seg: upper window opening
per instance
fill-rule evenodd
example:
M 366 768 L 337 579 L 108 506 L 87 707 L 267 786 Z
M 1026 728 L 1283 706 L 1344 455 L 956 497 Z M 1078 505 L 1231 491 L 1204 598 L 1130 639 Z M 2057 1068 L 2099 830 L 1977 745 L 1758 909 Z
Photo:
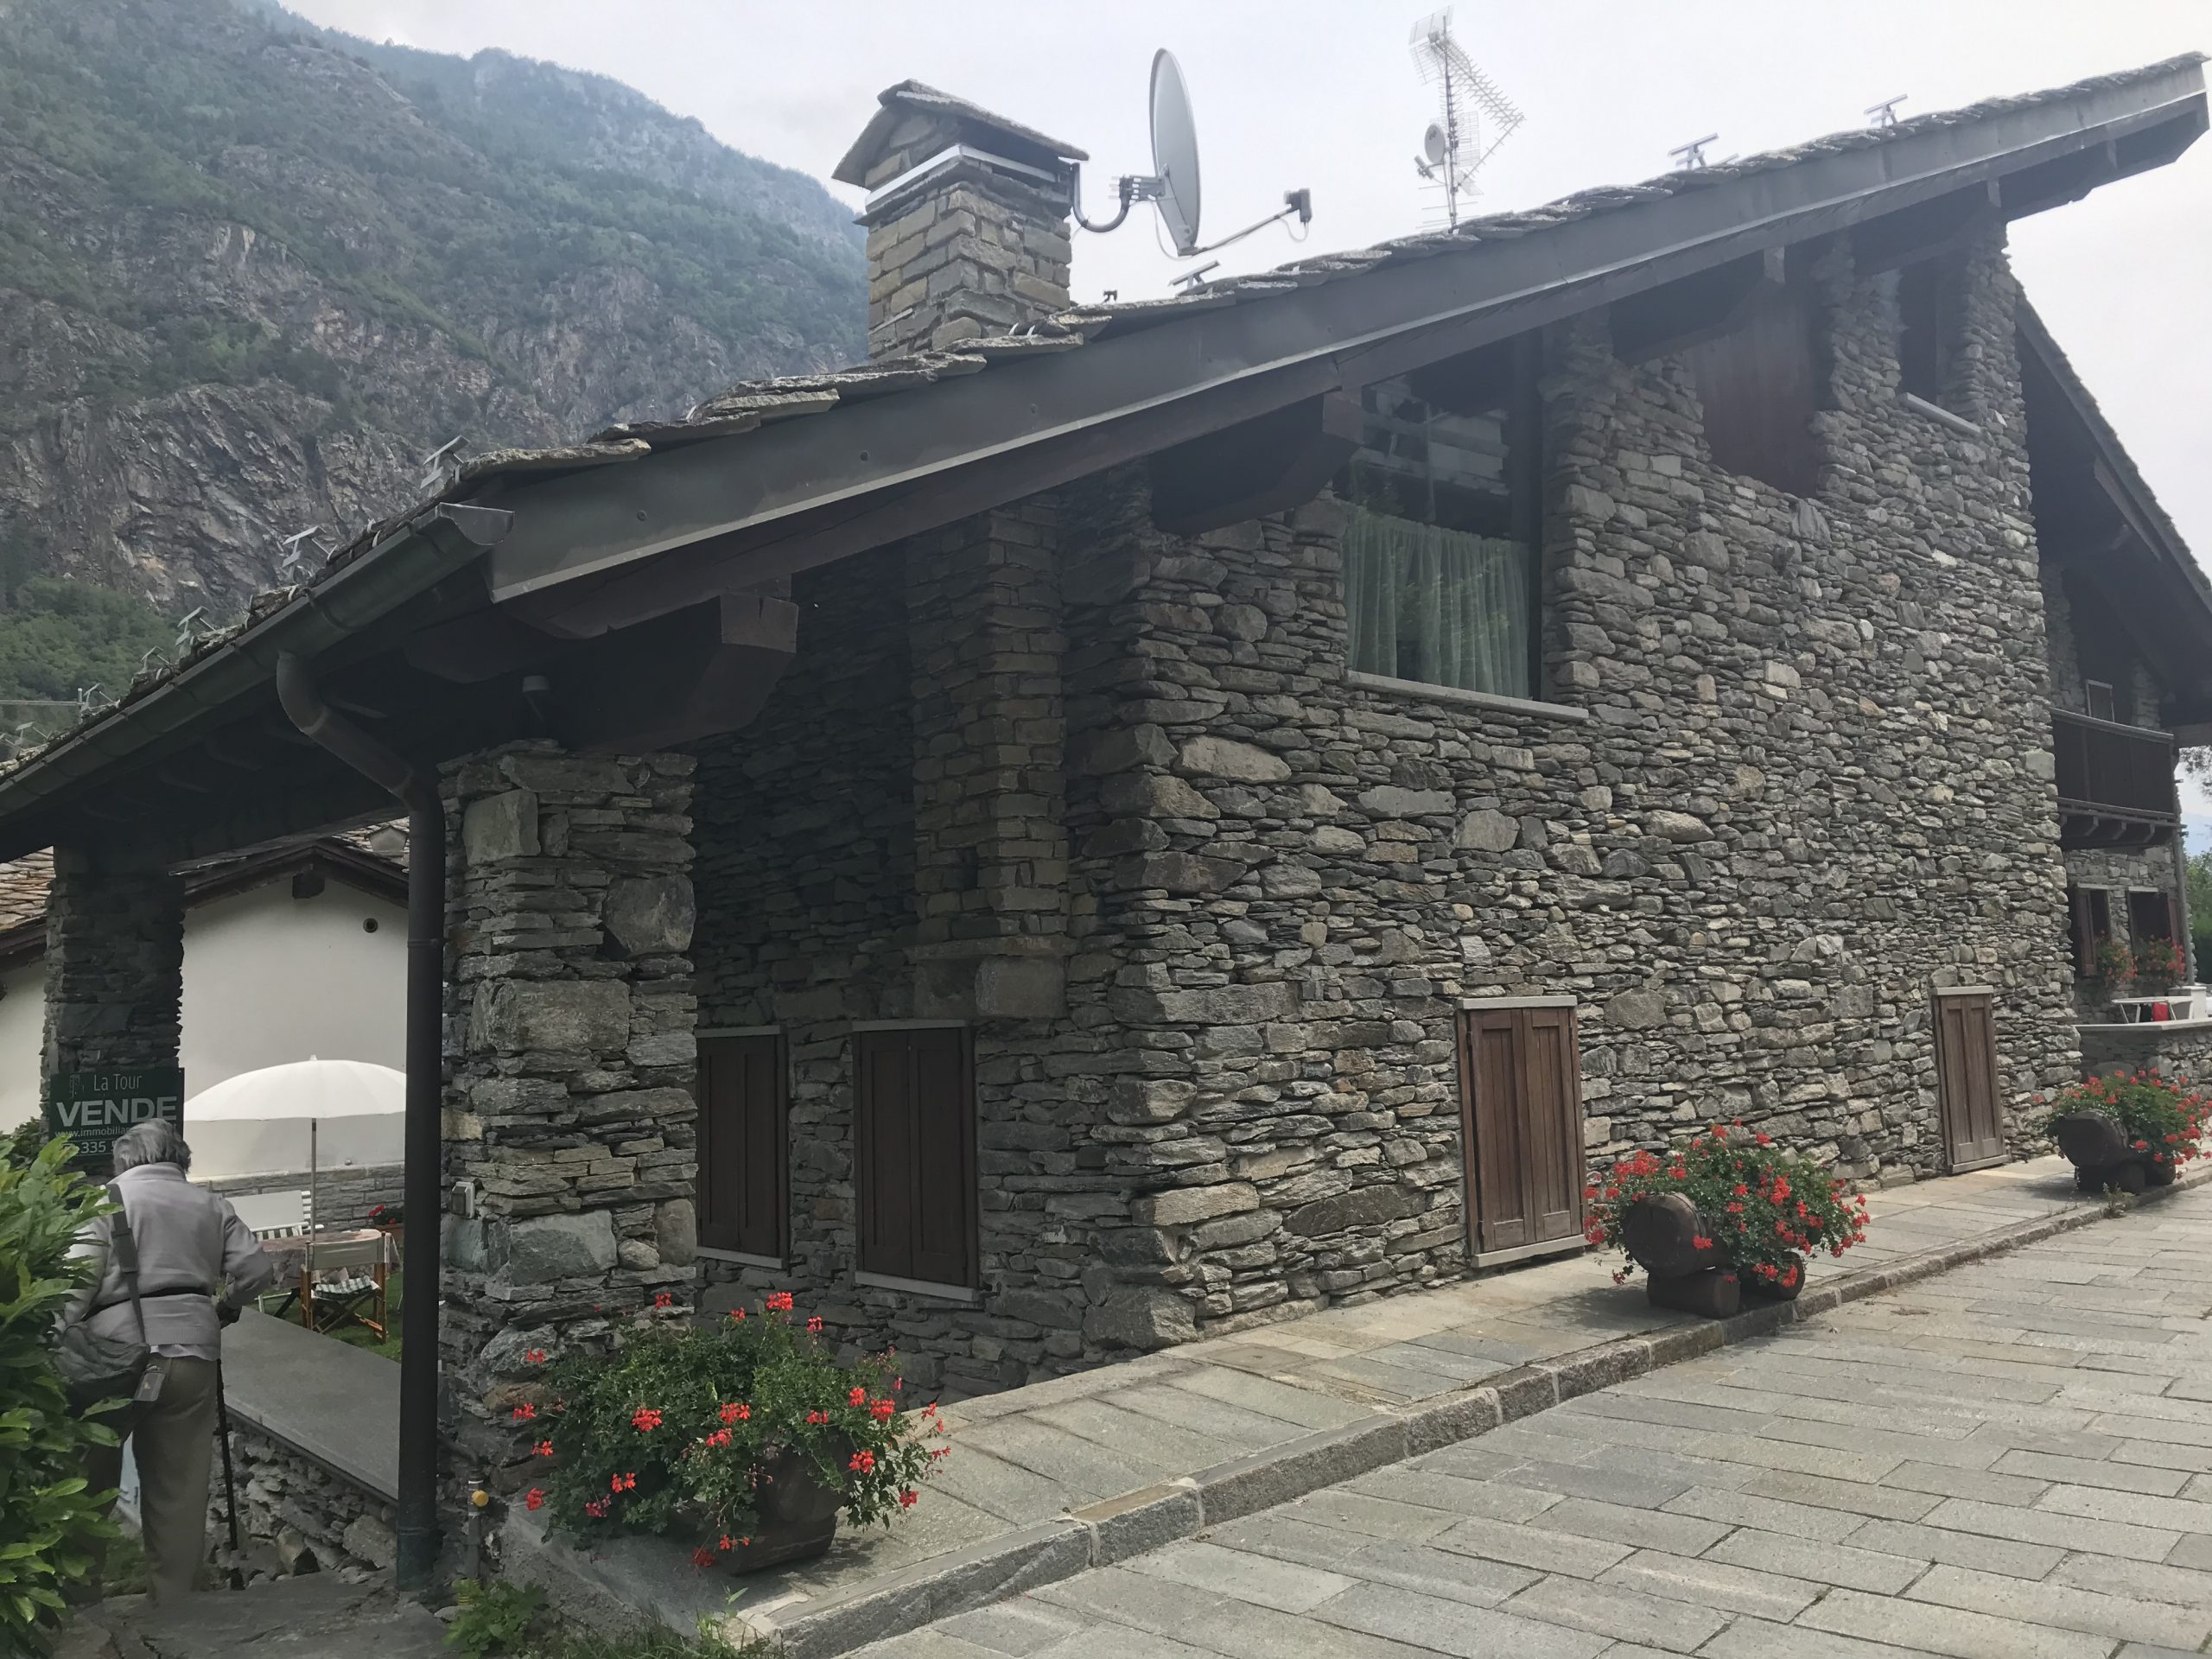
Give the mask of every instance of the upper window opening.
M 1687 352 L 1701 403 L 1706 438 L 1716 467 L 1764 481 L 1793 494 L 1811 495 L 1818 487 L 1821 456 L 1813 426 L 1814 413 L 1821 405 L 1823 377 L 1811 297 L 1802 284 L 1792 282 L 1768 288 L 1755 297 L 1743 322 L 1726 334 L 1700 342 Z
M 2084 685 L 2086 711 L 2091 717 L 2109 721 L 2116 721 L 2116 702 L 2114 687 L 2112 683 L 2089 679 Z
M 1351 667 L 1356 672 L 1522 698 L 1534 696 L 1536 683 L 1539 521 L 1533 340 L 1510 342 L 1363 389 L 1362 441 L 1338 480 L 1338 490 L 1351 509 L 1344 550 Z
M 1899 320 L 1897 343 L 1901 391 L 1942 405 L 1949 394 L 1961 329 L 1959 272 L 1954 261 L 1933 257 L 1905 266 L 1898 272 L 1897 293 Z

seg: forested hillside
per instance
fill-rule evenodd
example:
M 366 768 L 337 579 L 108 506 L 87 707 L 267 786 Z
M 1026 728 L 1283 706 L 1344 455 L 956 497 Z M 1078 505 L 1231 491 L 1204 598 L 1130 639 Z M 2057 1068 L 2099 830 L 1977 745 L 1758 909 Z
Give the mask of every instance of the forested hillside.
M 0 696 L 78 679 L 54 654 L 71 632 L 108 639 L 110 658 L 143 631 L 115 617 L 64 616 L 40 575 L 94 582 L 137 596 L 169 619 L 198 605 L 224 617 L 276 579 L 277 537 L 310 525 L 354 527 L 401 503 L 416 486 L 424 453 L 456 435 L 480 447 L 571 439 L 613 419 L 671 413 L 737 379 L 831 365 L 863 355 L 861 257 L 849 213 L 810 179 L 739 154 L 616 82 L 493 53 L 462 59 L 367 43 L 312 28 L 260 0 L 0 0 L 0 607 L 55 624 L 0 635 L 40 644 L 35 675 L 0 660 Z

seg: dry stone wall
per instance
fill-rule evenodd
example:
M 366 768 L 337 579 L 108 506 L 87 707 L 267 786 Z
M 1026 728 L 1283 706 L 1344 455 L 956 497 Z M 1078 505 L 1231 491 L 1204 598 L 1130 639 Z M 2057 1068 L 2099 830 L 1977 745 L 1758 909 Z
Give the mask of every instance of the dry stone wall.
M 2007 271 L 1994 245 L 1972 261 L 1955 408 L 1982 427 L 1974 436 L 1906 410 L 1897 401 L 1893 282 L 1854 278 L 1839 252 L 1816 273 L 1831 362 L 1821 491 L 1802 501 L 1711 463 L 1693 371 L 1679 359 L 1622 365 L 1593 317 L 1546 340 L 1545 710 L 1349 683 L 1338 510 L 1326 497 L 1294 513 L 1186 539 L 1154 530 L 1140 472 L 1058 493 L 1066 855 L 1065 1014 L 976 1022 L 984 1292 L 973 1308 L 852 1284 L 851 1022 L 912 1017 L 917 875 L 914 683 L 925 700 L 890 554 L 808 580 L 799 658 L 755 728 L 702 752 L 702 1025 L 781 1025 L 792 1055 L 791 1262 L 785 1269 L 714 1268 L 753 1290 L 791 1287 L 854 1343 L 895 1342 L 923 1384 L 967 1393 L 1458 1273 L 1466 1259 L 1455 1030 L 1462 997 L 1572 995 L 1579 1002 L 1587 1147 L 1593 1159 L 1718 1117 L 1741 1117 L 1870 1181 L 1908 1180 L 1941 1167 L 1930 993 L 1936 985 L 1993 984 L 2007 1106 L 2075 1076 L 2043 629 Z
M 179 1064 L 184 886 L 162 861 L 128 858 L 69 846 L 56 847 L 47 906 L 43 1077 L 107 1069 L 170 1068 Z

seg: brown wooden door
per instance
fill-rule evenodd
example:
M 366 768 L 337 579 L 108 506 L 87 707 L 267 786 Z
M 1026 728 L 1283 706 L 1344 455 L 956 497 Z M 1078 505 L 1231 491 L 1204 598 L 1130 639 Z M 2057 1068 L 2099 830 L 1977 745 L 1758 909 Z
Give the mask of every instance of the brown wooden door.
M 699 1243 L 708 1247 L 781 1260 L 785 1251 L 787 1174 L 786 1137 L 787 1097 L 785 1062 L 781 1036 L 769 1033 L 702 1039 L 698 1042 L 697 1200 Z
M 1577 1236 L 1582 1227 L 1583 1132 L 1573 1009 L 1561 1007 L 1468 1010 L 1460 1022 L 1460 1069 L 1466 1187 L 1474 1250 L 1481 1255 L 1530 1247 Z
M 1999 1092 L 1992 997 L 1986 993 L 1940 995 L 1936 999 L 1938 1063 L 1942 1126 L 1951 1168 L 1955 1171 L 2003 1160 L 2006 1155 Z
M 863 1271 L 929 1283 L 972 1287 L 977 1283 L 977 1173 L 974 1093 L 969 1032 L 960 1027 L 922 1027 L 861 1032 L 856 1035 L 855 1190 L 859 1213 L 857 1266 Z

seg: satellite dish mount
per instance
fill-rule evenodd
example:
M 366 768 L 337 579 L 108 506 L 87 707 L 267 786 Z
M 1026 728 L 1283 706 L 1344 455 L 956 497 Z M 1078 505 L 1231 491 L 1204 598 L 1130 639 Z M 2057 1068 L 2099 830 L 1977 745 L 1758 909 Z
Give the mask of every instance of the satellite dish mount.
M 1197 140 L 1187 87 L 1173 54 L 1162 48 L 1155 54 L 1151 74 L 1150 125 L 1154 166 L 1152 174 L 1122 175 L 1116 180 L 1118 207 L 1111 219 L 1093 223 L 1082 211 L 1079 168 L 1071 162 L 1069 171 L 1070 211 L 1076 223 L 1089 231 L 1103 233 L 1120 227 L 1136 202 L 1147 200 L 1156 207 L 1178 258 L 1193 258 L 1226 246 L 1270 226 L 1295 217 L 1301 227 L 1312 220 L 1311 191 L 1301 188 L 1286 192 L 1282 209 L 1212 244 L 1200 244 L 1200 172 Z
M 1409 48 L 1421 79 L 1437 88 L 1438 112 L 1423 132 L 1421 151 L 1413 165 L 1423 181 L 1440 187 L 1446 225 L 1457 228 L 1464 200 L 1478 194 L 1474 175 L 1525 118 L 1522 112 L 1451 35 L 1452 10 L 1448 6 L 1418 21 L 1410 31 Z

